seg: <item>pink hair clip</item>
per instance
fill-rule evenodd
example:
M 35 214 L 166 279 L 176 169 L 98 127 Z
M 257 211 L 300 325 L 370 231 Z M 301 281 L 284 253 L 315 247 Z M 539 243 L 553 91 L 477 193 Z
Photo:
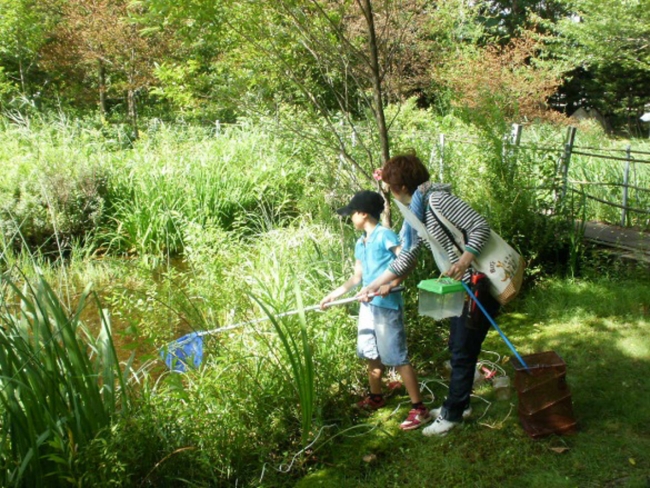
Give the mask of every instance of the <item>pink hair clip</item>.
M 382 169 L 380 168 L 373 170 L 373 176 L 376 181 L 382 181 Z

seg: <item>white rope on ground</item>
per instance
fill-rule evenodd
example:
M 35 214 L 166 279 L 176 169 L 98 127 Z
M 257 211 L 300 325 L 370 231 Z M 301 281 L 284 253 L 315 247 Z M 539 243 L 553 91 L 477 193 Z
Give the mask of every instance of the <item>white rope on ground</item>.
M 428 404 L 433 404 L 435 401 L 435 395 L 432 390 L 428 387 L 427 382 L 421 382 L 420 385 L 420 392 L 424 392 L 426 389 L 431 399 L 429 402 L 423 400 L 423 403 Z
M 482 422 L 478 422 L 480 423 L 478 424 L 489 428 L 494 430 L 495 429 L 501 428 L 511 414 L 514 407 L 514 403 L 510 403 L 510 409 L 508 413 L 504 419 L 494 424 L 490 424 Z
M 331 438 L 330 440 L 337 436 L 344 436 L 348 438 L 354 438 L 364 436 L 369 434 L 381 426 L 382 421 L 371 424 L 363 423 L 347 428 Z M 289 464 L 285 463 L 274 469 L 278 472 L 286 474 L 292 469 L 298 458 L 313 446 L 314 446 L 326 428 L 338 427 L 333 424 L 322 427 L 314 439 L 306 446 L 293 455 Z M 421 392 L 427 391 L 430 396 L 431 400 L 427 402 L 423 400 L 423 403 L 433 404 L 435 401 L 435 395 L 429 387 L 428 383 L 435 383 L 448 388 L 448 385 L 442 380 L 433 379 L 419 382 Z M 476 420 L 478 424 L 494 429 L 498 428 L 486 423 L 478 422 L 486 415 L 492 404 L 493 403 L 479 395 L 471 394 L 471 397 L 479 399 L 487 404 L 487 406 L 482 415 Z M 401 409 L 403 405 L 410 403 L 410 399 L 399 403 L 387 417 L 391 418 Z M 359 429 L 366 429 L 368 430 L 360 434 L 352 435 L 348 435 L 345 433 Z M 268 463 L 264 463 L 260 477 L 260 483 L 263 481 Z M 513 405 L 512 403 L 510 411 L 507 415 L 498 425 L 502 425 L 510 415 Z M 498 368 L 503 371 L 500 367 Z
M 498 358 L 494 361 L 496 362 L 500 362 L 501 360 L 501 355 L 498 353 L 494 351 L 484 350 L 482 348 L 481 353 L 491 354 L 496 356 Z
M 309 449 L 317 442 L 321 435 L 323 431 L 327 428 L 336 427 L 334 423 L 333 425 L 322 426 L 315 438 L 306 446 L 294 454 L 289 464 L 282 464 L 277 468 L 273 468 L 277 471 L 285 474 L 289 472 L 298 458 L 302 454 Z M 260 483 L 261 483 L 265 474 L 266 467 L 269 463 L 264 463 L 261 474 L 260 479 Z
M 491 402 L 479 395 L 473 394 L 471 394 L 471 397 L 479 399 L 484 402 L 488 404 L 484 411 L 482 415 L 477 419 L 476 420 L 477 422 L 481 420 L 486 415 L 492 404 L 492 402 Z
M 345 429 L 328 440 L 332 440 L 335 436 L 344 436 L 348 438 L 353 438 L 362 436 L 368 434 L 380 426 L 382 422 L 378 422 L 373 424 L 366 424 L 366 423 L 353 426 Z M 337 427 L 337 425 L 333 424 L 331 425 L 323 426 L 319 431 L 315 438 L 307 446 L 295 453 L 292 457 L 291 462 L 287 465 L 286 463 L 282 464 L 277 468 L 272 468 L 278 472 L 286 474 L 290 471 L 298 458 L 301 455 L 313 446 L 317 442 L 323 431 L 327 428 Z M 358 435 L 345 435 L 347 432 L 358 429 L 364 429 L 369 427 L 368 431 Z M 265 474 L 266 468 L 269 463 L 264 463 L 260 479 L 261 484 Z
M 363 436 L 368 434 L 380 426 L 382 422 L 376 422 L 378 423 L 370 424 L 364 423 L 353 426 L 346 429 L 337 435 L 342 435 L 349 431 L 354 430 L 360 428 L 365 428 L 370 427 L 368 431 L 361 434 L 351 435 L 345 435 L 345 437 L 350 438 L 354 438 Z

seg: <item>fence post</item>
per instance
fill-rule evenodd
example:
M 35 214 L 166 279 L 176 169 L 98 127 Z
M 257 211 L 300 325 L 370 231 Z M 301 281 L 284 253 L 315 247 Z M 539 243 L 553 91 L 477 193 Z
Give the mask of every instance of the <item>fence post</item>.
M 509 144 L 508 151 L 508 163 L 512 164 L 516 163 L 516 161 L 518 154 L 521 137 L 523 128 L 521 124 L 513 124 L 510 136 L 508 143 Z
M 521 136 L 523 128 L 521 124 L 513 124 L 512 129 L 510 143 L 511 144 L 517 147 L 520 145 Z
M 434 143 L 431 148 L 430 155 L 428 163 L 428 167 L 432 167 L 434 162 L 434 158 L 436 154 L 436 146 Z
M 559 169 L 562 179 L 562 185 L 561 200 L 563 200 L 566 195 L 568 183 L 568 170 L 573 147 L 577 130 L 576 127 L 568 127 L 563 153 L 560 159 L 560 165 Z
M 623 183 L 623 197 L 621 222 L 621 226 L 625 228 L 626 222 L 626 214 L 628 199 L 628 187 L 630 167 L 631 155 L 631 147 L 629 144 L 626 149 L 626 159 L 627 159 L 624 172 Z
M 444 134 L 440 134 L 439 139 L 439 181 L 443 183 L 444 167 L 444 158 L 445 140 L 445 136 Z

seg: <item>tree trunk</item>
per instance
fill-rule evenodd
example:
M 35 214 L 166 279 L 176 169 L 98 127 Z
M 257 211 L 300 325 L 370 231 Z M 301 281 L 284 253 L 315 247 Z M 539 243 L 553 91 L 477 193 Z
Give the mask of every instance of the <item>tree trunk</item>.
M 132 126 L 134 138 L 134 140 L 140 139 L 139 138 L 138 122 L 137 105 L 136 107 L 135 90 L 130 87 L 127 92 L 128 110 L 128 116 Z
M 131 62 L 129 68 L 129 75 L 128 77 L 129 85 L 127 97 L 128 97 L 128 115 L 132 125 L 134 137 L 135 140 L 139 139 L 138 118 L 135 94 L 135 75 L 134 71 L 135 61 L 135 52 L 132 48 L 131 53 Z
M 383 102 L 382 83 L 379 62 L 378 49 L 375 29 L 372 8 L 370 0 L 362 0 L 362 8 L 367 22 L 369 43 L 370 59 L 370 65 L 372 76 L 373 97 L 375 112 L 375 116 L 381 148 L 381 164 L 383 165 L 390 157 L 390 148 L 388 132 L 386 125 Z M 386 227 L 391 227 L 391 214 L 389 193 L 385 191 L 378 185 L 386 204 L 382 222 Z
M 22 95 L 27 97 L 26 84 L 25 75 L 22 60 L 19 60 L 19 71 L 21 86 Z
M 98 68 L 99 90 L 99 105 L 100 115 L 103 122 L 106 117 L 107 110 L 106 105 L 106 78 L 105 67 L 102 61 L 98 59 Z

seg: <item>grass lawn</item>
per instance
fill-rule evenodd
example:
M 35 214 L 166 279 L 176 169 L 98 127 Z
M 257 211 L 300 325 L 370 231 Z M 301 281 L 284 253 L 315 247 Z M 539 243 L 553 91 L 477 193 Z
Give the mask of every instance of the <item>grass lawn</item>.
M 582 281 L 550 280 L 539 284 L 517 303 L 518 310 L 500 316 L 499 324 L 522 355 L 553 350 L 564 359 L 567 369 L 566 378 L 572 392 L 573 406 L 579 429 L 575 435 L 553 436 L 538 440 L 531 439 L 520 426 L 517 411 L 517 393 L 513 390 L 510 400 L 497 400 L 490 384 L 476 388 L 477 398 L 472 399 L 473 415 L 464 425 L 441 438 L 426 438 L 419 431 L 401 432 L 398 426 L 408 412 L 408 396 L 393 396 L 388 407 L 365 420 L 367 427 L 341 434 L 314 453 L 316 460 L 309 473 L 296 485 L 302 487 L 355 487 L 442 486 L 593 487 L 650 487 L 650 281 L 646 275 L 627 281 L 618 281 L 601 278 Z M 491 331 L 483 348 L 508 357 L 509 351 L 496 332 Z M 446 386 L 434 381 L 442 378 L 433 372 L 426 380 L 436 396 L 435 407 L 444 399 Z M 514 368 L 506 362 L 503 367 L 514 380 Z M 481 358 L 494 359 L 488 353 Z

